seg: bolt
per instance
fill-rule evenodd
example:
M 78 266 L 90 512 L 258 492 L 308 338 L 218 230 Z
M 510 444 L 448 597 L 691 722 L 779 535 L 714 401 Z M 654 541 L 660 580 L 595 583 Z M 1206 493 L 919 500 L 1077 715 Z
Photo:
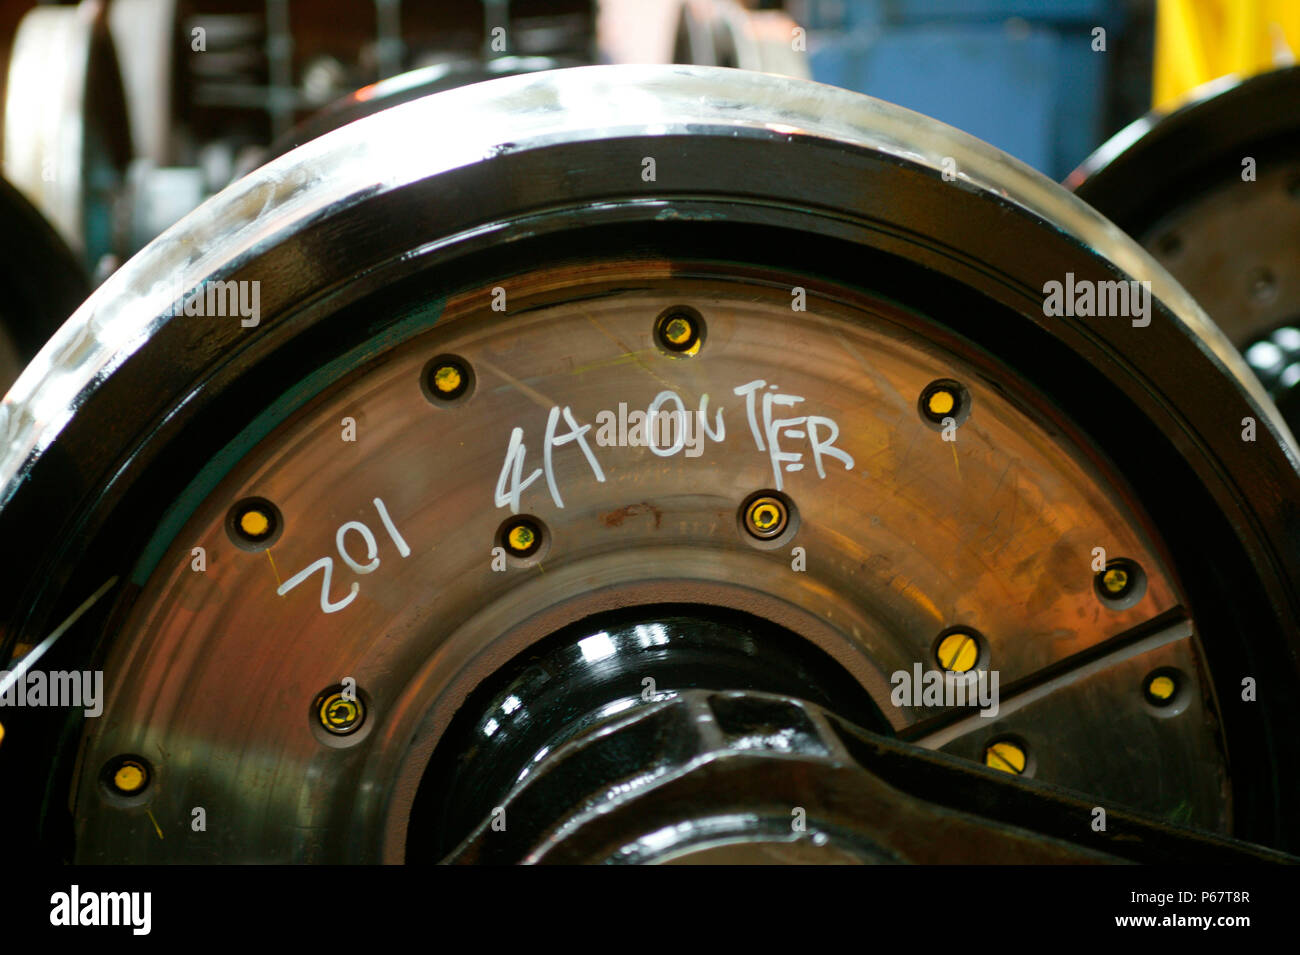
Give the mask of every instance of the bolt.
M 440 393 L 449 394 L 457 391 L 463 382 L 463 375 L 459 369 L 449 364 L 435 369 L 434 378 L 435 389 Z
M 1103 572 L 1102 579 L 1102 585 L 1109 595 L 1118 597 L 1129 587 L 1129 576 L 1126 570 L 1119 568 L 1111 568 Z
M 1262 267 L 1251 272 L 1248 285 L 1250 296 L 1253 301 L 1262 304 L 1270 302 L 1276 297 L 1277 289 L 1276 278 L 1270 269 Z
M 317 710 L 321 725 L 329 732 L 335 735 L 348 735 L 360 728 L 365 716 L 365 709 L 359 698 L 345 696 L 342 690 L 332 690 L 322 695 Z
M 1027 761 L 1025 750 L 1017 744 L 1006 740 L 994 742 L 986 748 L 984 756 L 985 764 L 991 768 L 1016 775 L 1024 773 Z
M 527 552 L 533 545 L 536 536 L 533 530 L 526 525 L 520 525 L 511 529 L 507 537 L 508 545 L 512 550 L 518 553 Z
M 682 316 L 675 316 L 666 323 L 664 331 L 664 337 L 671 344 L 678 347 L 685 347 L 693 334 L 693 330 L 689 321 Z
M 785 528 L 788 520 L 788 510 L 784 502 L 773 496 L 763 496 L 755 499 L 748 504 L 745 511 L 745 525 L 750 534 L 760 539 L 771 539 L 780 535 Z
M 238 545 L 246 549 L 257 550 L 269 545 L 277 535 L 279 528 L 279 514 L 271 503 L 260 498 L 248 498 L 238 502 L 232 509 L 227 527 L 232 537 Z
M 137 757 L 119 756 L 109 762 L 105 768 L 104 777 L 110 789 L 121 796 L 134 796 L 143 792 L 150 782 L 151 773 L 147 764 Z
M 691 313 L 683 310 L 673 310 L 662 315 L 656 322 L 655 333 L 661 347 L 667 351 L 680 354 L 693 355 L 697 353 L 702 343 L 702 320 Z
M 1095 589 L 1102 600 L 1121 608 L 1136 601 L 1141 595 L 1143 575 L 1137 564 L 1125 558 L 1118 558 L 1107 562 L 1105 569 L 1095 575 Z
M 969 399 L 961 385 L 953 381 L 944 379 L 935 381 L 926 386 L 921 393 L 919 407 L 923 416 L 933 424 L 942 425 L 946 419 L 951 417 L 959 422 L 965 417 L 964 411 Z
M 527 557 L 537 552 L 542 545 L 542 532 L 539 525 L 529 518 L 519 517 L 507 522 L 501 533 L 501 538 L 507 551 L 514 557 Z
M 251 539 L 258 539 L 264 536 L 272 523 L 265 513 L 256 509 L 250 509 L 239 517 L 239 526 L 242 532 Z
M 949 671 L 961 673 L 968 672 L 975 666 L 980 654 L 980 646 L 978 638 L 971 632 L 956 629 L 942 637 L 937 648 L 936 656 L 941 667 Z
M 124 793 L 133 793 L 142 788 L 146 780 L 146 776 L 141 767 L 133 763 L 128 763 L 117 770 L 113 777 L 114 785 Z
M 939 389 L 930 394 L 927 401 L 927 407 L 932 415 L 940 417 L 950 414 L 956 406 L 956 399 L 952 392 L 945 389 Z
M 426 376 L 428 392 L 435 400 L 450 401 L 461 397 L 468 391 L 472 378 L 467 366 L 459 359 L 453 357 L 437 358 L 428 367 Z
M 1174 676 L 1166 672 L 1158 672 L 1148 677 L 1145 686 L 1145 693 L 1149 701 L 1155 705 L 1160 706 L 1168 705 L 1174 698 L 1178 689 L 1178 684 Z

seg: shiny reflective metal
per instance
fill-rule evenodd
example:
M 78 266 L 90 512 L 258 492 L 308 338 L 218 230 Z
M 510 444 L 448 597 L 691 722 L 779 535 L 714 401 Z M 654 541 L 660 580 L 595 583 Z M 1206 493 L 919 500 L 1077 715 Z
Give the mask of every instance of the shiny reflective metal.
M 695 690 L 605 719 L 546 755 L 448 859 L 452 863 L 607 864 L 1094 864 L 1110 862 L 1288 862 L 1293 858 L 1118 811 L 1100 832 L 1077 822 L 1092 810 L 1071 797 L 1005 781 L 1010 774 L 984 774 L 961 763 L 918 752 L 843 722 L 820 707 L 772 694 L 752 692 L 711 693 Z
M 66 754 L 50 771 L 70 791 L 78 859 L 401 861 L 418 784 L 451 718 L 478 685 L 552 633 L 610 608 L 689 604 L 765 617 L 837 661 L 905 739 L 979 763 L 989 740 L 1014 734 L 1032 740 L 1034 778 L 1215 830 L 1285 844 L 1286 740 L 1253 732 L 1257 718 L 1290 719 L 1285 697 L 1230 707 L 1243 660 L 1292 682 L 1300 540 L 1284 523 L 1300 493 L 1292 440 L 1231 346 L 1177 284 L 1114 226 L 1046 180 L 985 145 L 909 112 L 828 87 L 714 68 L 590 68 L 508 78 L 402 105 L 326 135 L 265 166 L 208 202 L 108 279 L 38 357 L 0 407 L 0 534 L 27 543 L 0 603 L 6 646 L 38 636 L 114 572 L 128 581 L 59 644 L 69 656 L 103 654 L 108 717 L 85 729 L 83 767 L 113 752 L 164 752 L 150 809 L 162 819 L 199 803 L 211 809 L 206 840 L 145 838 L 149 821 L 104 802 Z M 954 624 L 978 628 L 1002 687 L 998 716 L 891 699 L 894 674 L 931 665 L 936 637 Z M 517 427 L 531 475 L 552 419 L 587 433 L 601 475 L 574 441 L 553 448 L 551 483 L 539 475 L 517 505 L 545 522 L 549 549 L 529 565 L 494 569 L 491 547 L 510 506 L 508 454 Z M 837 456 L 782 472 L 754 435 L 739 388 L 758 379 L 800 399 L 798 413 L 835 421 Z M 649 406 L 668 390 L 690 411 L 723 408 L 727 438 L 705 438 L 700 453 L 594 441 L 598 414 Z M 1150 281 L 1151 323 L 1046 317 L 1040 290 L 1069 271 L 1080 279 Z M 775 485 L 798 502 L 804 570 L 788 547 L 760 550 L 743 537 L 735 516 L 747 494 Z M 314 694 L 350 675 L 371 693 L 362 731 L 324 740 L 305 717 Z M 281 539 L 261 554 L 235 549 L 224 526 L 231 505 L 251 495 L 274 501 L 285 519 Z M 174 315 L 176 303 L 214 281 L 261 283 L 258 315 Z M 1105 607 L 1094 590 L 1096 547 L 1141 564 L 1148 586 L 1132 607 Z M 916 412 L 925 385 L 949 377 L 970 391 L 972 413 L 949 442 Z M 683 304 L 705 316 L 708 345 L 686 360 L 653 343 L 654 317 Z M 443 353 L 464 357 L 477 381 L 464 403 L 435 405 L 422 390 L 427 362 Z M 1186 707 L 1154 717 L 1138 689 L 1159 666 L 1187 676 Z M 1239 420 L 1257 420 L 1258 439 L 1244 456 Z M 32 724 L 30 754 L 59 729 Z M 24 752 L 11 725 L 0 761 Z M 229 707 L 231 685 L 257 706 Z
M 265 151 L 244 162 L 238 172 L 243 175 L 262 165 L 315 138 L 379 111 L 439 92 L 500 77 L 575 67 L 582 64 L 566 58 L 504 55 L 485 60 L 474 58 L 457 59 L 406 71 L 361 88 L 333 102 L 316 112 L 270 144 Z
M 466 701 L 442 737 L 422 776 L 412 809 L 405 850 L 408 861 L 429 862 L 446 857 L 483 822 L 494 832 L 492 812 L 533 775 L 550 768 L 549 758 L 579 736 L 588 736 L 610 720 L 692 692 L 694 687 L 737 686 L 787 697 L 796 696 L 833 709 L 855 723 L 885 732 L 889 726 L 869 696 L 833 659 L 778 625 L 736 611 L 680 606 L 657 609 L 637 608 L 603 614 L 550 636 L 487 678 Z M 649 765 L 661 764 L 667 754 L 687 751 L 693 731 L 683 737 L 617 744 L 605 753 L 615 756 L 604 771 L 628 779 L 644 778 Z M 566 795 L 553 793 L 544 814 L 556 819 L 575 806 L 569 797 L 598 786 L 590 773 L 559 772 Z

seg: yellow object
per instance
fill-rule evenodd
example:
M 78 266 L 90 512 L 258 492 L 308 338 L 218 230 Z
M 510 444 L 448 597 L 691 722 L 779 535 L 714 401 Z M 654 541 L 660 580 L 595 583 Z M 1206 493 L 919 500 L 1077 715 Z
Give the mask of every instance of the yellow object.
M 336 732 L 349 730 L 358 724 L 363 714 L 363 708 L 359 700 L 347 699 L 341 692 L 335 692 L 326 697 L 321 703 L 319 710 L 319 717 L 322 724 L 328 729 Z
M 685 318 L 675 317 L 668 321 L 665 327 L 665 338 L 674 345 L 681 345 L 689 341 L 693 333 L 691 325 Z
M 752 513 L 752 518 L 756 527 L 761 530 L 768 530 L 778 525 L 781 517 L 780 512 L 774 504 L 765 503 L 756 506 Z
M 1164 110 L 1175 107 L 1194 88 L 1229 73 L 1244 77 L 1292 63 L 1300 51 L 1300 3 L 1295 0 L 1158 0 L 1153 83 L 1153 107 Z
M 777 536 L 784 527 L 788 517 L 785 505 L 774 497 L 761 497 L 749 503 L 746 510 L 745 519 L 752 533 L 765 539 Z
M 270 526 L 270 521 L 267 515 L 258 509 L 251 509 L 240 516 L 239 522 L 241 530 L 250 537 L 259 537 L 265 534 Z
M 1147 687 L 1148 694 L 1155 699 L 1165 701 L 1170 699 L 1176 691 L 1175 681 L 1167 675 L 1159 675 L 1150 680 Z
M 955 632 L 947 635 L 941 640 L 937 651 L 938 661 L 944 669 L 955 672 L 968 672 L 975 666 L 979 653 L 978 643 L 972 635 L 962 632 Z
M 142 788 L 146 781 L 146 773 L 137 763 L 127 762 L 117 769 L 113 777 L 115 787 L 120 791 L 126 793 L 133 793 Z
M 517 552 L 527 551 L 534 544 L 535 536 L 533 530 L 525 525 L 519 525 L 512 528 L 507 534 L 507 542 L 511 549 Z
M 945 389 L 938 389 L 928 397 L 927 406 L 931 414 L 940 416 L 949 414 L 956 406 L 956 399 L 952 392 Z
M 0 742 L 2 742 L 4 738 L 4 729 L 3 724 L 0 724 Z
M 659 319 L 656 326 L 656 332 L 663 346 L 680 355 L 693 356 L 699 353 L 702 345 L 702 330 L 697 320 L 688 314 L 673 314 Z
M 1122 593 L 1128 585 L 1129 578 L 1128 574 L 1125 570 L 1117 568 L 1112 568 L 1105 571 L 1102 578 L 1103 587 L 1109 594 L 1116 595 Z
M 1007 741 L 1003 741 L 992 744 L 985 750 L 985 761 L 986 765 L 997 770 L 1018 775 L 1023 773 L 1027 762 L 1025 751 L 1015 744 Z
M 354 719 L 357 711 L 355 705 L 347 701 L 339 699 L 331 702 L 327 707 L 326 718 L 330 724 L 336 726 L 345 725 Z
M 434 385 L 437 390 L 445 394 L 449 394 L 456 391 L 461 385 L 463 381 L 462 373 L 456 367 L 449 365 L 437 367 L 434 376 Z

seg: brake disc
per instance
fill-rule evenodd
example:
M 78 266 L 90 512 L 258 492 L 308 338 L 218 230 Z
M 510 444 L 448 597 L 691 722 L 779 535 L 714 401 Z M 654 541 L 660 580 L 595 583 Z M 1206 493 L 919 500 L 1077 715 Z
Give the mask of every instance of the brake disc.
M 1238 355 L 1179 286 L 1110 222 L 995 149 L 915 114 L 844 91 L 766 75 L 702 68 L 594 67 L 496 80 L 404 104 L 331 133 L 283 156 L 216 196 L 115 273 L 45 348 L 0 407 L 0 530 L 10 547 L 0 617 L 13 657 L 43 669 L 103 669 L 101 715 L 15 708 L 0 754 L 29 784 L 8 793 L 47 848 L 82 861 L 413 861 L 440 858 L 542 791 L 578 802 L 556 806 L 549 846 L 591 802 L 662 796 L 644 830 L 625 810 L 619 859 L 657 858 L 653 838 L 669 824 L 707 835 L 690 849 L 744 842 L 771 845 L 769 791 L 752 827 L 693 817 L 685 792 L 662 784 L 726 765 L 757 788 L 773 777 L 770 761 L 730 761 L 739 749 L 817 762 L 808 772 L 847 773 L 841 749 L 802 730 L 804 703 L 778 706 L 766 733 L 701 726 L 727 707 L 696 691 L 753 691 L 807 703 L 878 737 L 923 765 L 980 765 L 1008 806 L 1067 789 L 1081 800 L 1027 825 L 1034 840 L 1089 839 L 1092 809 L 1293 847 L 1297 534 L 1292 440 Z M 1046 316 L 1043 288 L 1069 279 L 1150 282 L 1150 322 Z M 915 833 L 843 832 L 846 805 L 790 806 L 827 822 L 806 837 L 872 859 L 916 858 Z M 967 670 L 998 692 L 979 708 L 919 693 L 929 673 Z M 591 745 L 618 733 L 622 769 L 598 799 L 563 768 L 590 764 Z M 889 775 L 889 790 L 857 780 L 848 788 L 911 807 L 945 797 Z M 666 745 L 673 700 L 684 701 L 704 744 Z M 985 790 L 964 812 L 997 815 Z
M 1178 110 L 1141 118 L 1100 148 L 1067 179 L 1068 186 L 1131 234 L 1189 290 L 1247 358 L 1294 429 L 1300 418 L 1300 269 L 1300 68 L 1290 67 L 1243 80 L 1232 77 L 1209 84 Z

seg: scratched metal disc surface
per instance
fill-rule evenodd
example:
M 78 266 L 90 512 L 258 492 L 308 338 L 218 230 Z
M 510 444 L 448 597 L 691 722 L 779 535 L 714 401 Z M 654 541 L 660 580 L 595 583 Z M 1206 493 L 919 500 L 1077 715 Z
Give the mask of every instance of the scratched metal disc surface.
M 152 809 L 171 818 L 199 805 L 216 817 L 258 807 L 220 850 L 306 852 L 315 829 L 344 831 L 365 821 L 333 816 L 349 791 L 389 788 L 422 768 L 398 741 L 434 739 L 469 689 L 529 641 L 611 605 L 698 602 L 758 612 L 817 642 L 868 687 L 897 732 L 979 759 L 985 742 L 1013 732 L 1032 742 L 1040 778 L 1218 828 L 1227 825 L 1226 773 L 1182 600 L 1113 473 L 1100 473 L 1007 373 L 973 366 L 928 344 L 923 322 L 883 303 L 840 303 L 813 294 L 808 313 L 792 323 L 789 291 L 651 261 L 629 268 L 516 276 L 508 286 L 517 317 L 491 311 L 491 287 L 449 300 L 433 331 L 387 353 L 251 448 L 178 533 L 123 625 L 105 669 L 133 674 L 112 698 L 85 751 L 88 774 L 120 752 L 171 754 L 162 765 L 214 766 L 216 773 L 173 770 Z M 931 646 L 942 630 L 959 624 L 977 628 L 1007 689 L 999 719 L 889 703 L 891 673 L 933 667 Z M 709 422 L 675 453 L 675 437 L 649 447 L 602 447 L 597 415 L 647 407 L 665 390 Z M 382 711 L 369 735 L 345 749 L 324 747 L 304 721 L 304 701 L 349 674 Z M 181 858 L 212 839 L 153 841 L 147 817 L 125 827 L 118 807 L 106 801 L 84 807 L 79 842 L 111 857 Z M 491 550 L 497 526 L 512 510 L 510 434 L 522 429 L 519 511 L 541 518 L 550 541 L 535 564 L 494 569 Z M 786 546 L 760 551 L 737 528 L 736 511 L 748 493 L 782 489 L 798 507 L 799 527 Z M 1093 592 L 1092 547 L 1137 561 L 1147 572 L 1146 596 L 1129 609 L 1109 610 Z M 934 379 L 967 382 L 973 412 L 947 442 L 917 414 L 916 397 Z M 285 528 L 272 547 L 250 553 L 230 540 L 227 513 L 247 497 L 274 502 Z M 653 341 L 654 317 L 688 302 L 707 322 L 707 343 L 690 358 L 659 352 Z M 474 394 L 452 406 L 434 407 L 421 386 L 426 363 L 452 353 L 474 370 Z M 1188 676 L 1190 707 L 1169 719 L 1152 719 L 1138 689 L 1145 674 L 1167 665 Z M 1087 751 L 1145 754 L 1150 772 L 1115 778 L 1104 760 L 1081 760 L 1046 728 L 1072 721 L 1090 724 Z M 1052 684 L 1040 684 L 1044 669 L 1086 659 Z M 774 418 L 765 396 L 799 401 Z M 231 713 L 231 688 L 258 705 Z M 205 548 L 207 572 L 192 572 L 192 548 Z M 805 572 L 792 571 L 793 546 L 808 558 Z M 304 808 L 303 780 L 321 779 Z
M 29 648 L 99 592 L 43 662 L 102 666 L 107 693 L 101 717 L 12 723 L 0 760 L 40 762 L 46 784 L 24 802 L 42 839 L 78 861 L 402 861 L 417 788 L 441 735 L 473 688 L 529 646 L 600 611 L 690 605 L 766 618 L 822 650 L 866 691 L 899 738 L 979 763 L 994 740 L 1018 740 L 1032 778 L 1170 821 L 1286 847 L 1294 835 L 1282 796 L 1295 769 L 1279 730 L 1294 724 L 1294 703 L 1282 692 L 1239 704 L 1243 674 L 1280 687 L 1294 680 L 1297 476 L 1291 439 L 1228 343 L 1154 261 L 1086 206 L 991 148 L 916 115 L 831 88 L 731 70 L 591 68 L 506 79 L 409 103 L 332 133 L 277 160 L 205 205 L 117 273 L 63 329 L 5 400 L 0 530 L 28 544 L 0 604 L 8 647 Z M 894 675 L 934 666 L 937 640 L 952 627 L 979 633 L 979 669 L 1000 680 L 998 713 L 890 699 Z M 1069 273 L 1081 280 L 1128 278 L 1152 283 L 1151 321 L 1045 317 L 1041 288 Z M 188 315 L 175 302 L 214 280 L 259 283 L 256 313 Z M 635 446 L 620 423 L 651 407 L 704 414 L 685 441 Z M 360 732 L 331 737 L 314 718 L 319 693 L 354 679 L 367 709 Z M 793 505 L 787 530 L 771 542 L 754 539 L 737 515 L 756 492 L 779 493 Z M 1104 601 L 1096 589 L 1098 553 L 1140 567 L 1143 584 L 1131 601 Z M 920 398 L 934 381 L 955 382 L 967 402 L 949 429 L 924 419 Z M 103 774 L 126 753 L 148 762 L 151 784 L 136 798 L 110 791 Z M 658 319 L 676 312 L 703 323 L 699 349 L 675 353 L 655 337 Z M 522 559 L 493 551 L 515 513 L 542 529 L 542 549 Z M 233 528 L 244 501 L 275 515 L 274 534 L 254 547 Z M 452 359 L 471 381 L 452 401 L 430 394 L 429 367 Z M 1162 671 L 1177 676 L 1175 705 L 1153 705 L 1143 687 Z M 1255 419 L 1258 439 L 1243 447 L 1242 417 Z

